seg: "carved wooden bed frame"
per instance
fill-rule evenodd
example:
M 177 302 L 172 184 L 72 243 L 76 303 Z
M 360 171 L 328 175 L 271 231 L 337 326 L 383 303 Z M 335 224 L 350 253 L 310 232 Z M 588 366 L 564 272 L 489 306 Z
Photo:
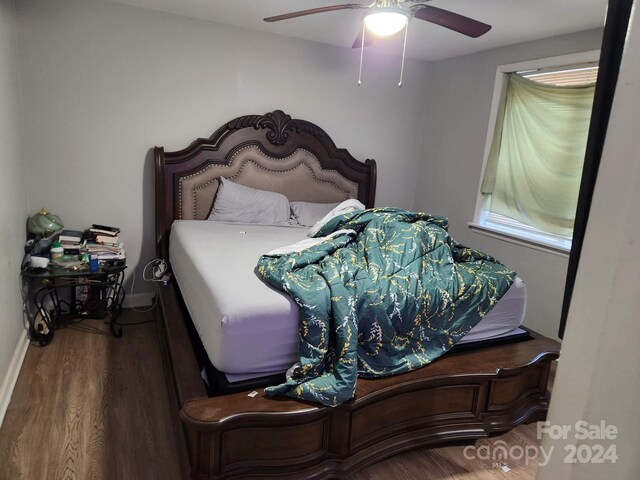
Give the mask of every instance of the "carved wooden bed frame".
M 266 397 L 262 389 L 253 398 L 242 392 L 208 398 L 189 334 L 190 321 L 176 283 L 172 284 L 161 288 L 158 324 L 170 399 L 178 414 L 174 418 L 174 427 L 180 450 L 179 454 L 185 475 L 195 479 L 222 479 L 259 477 L 285 479 L 317 479 L 342 478 L 359 469 L 408 449 L 452 441 L 475 439 L 510 429 L 519 424 L 544 418 L 548 407 L 547 384 L 551 362 L 559 356 L 559 343 L 533 333 L 533 340 L 446 355 L 429 366 L 407 374 L 375 380 L 359 379 L 355 398 L 334 409 L 290 399 Z M 156 241 L 158 257 L 169 260 L 169 234 L 173 220 L 184 217 L 181 180 L 207 171 L 211 166 L 230 169 L 238 151 L 249 146 L 266 155 L 271 162 L 284 161 L 301 149 L 329 175 L 346 178 L 358 187 L 351 193 L 369 207 L 375 202 L 376 166 L 374 161 L 359 162 L 343 149 L 339 149 L 322 129 L 310 122 L 293 119 L 279 110 L 268 114 L 239 117 L 226 124 L 207 139 L 198 139 L 184 150 L 168 153 L 156 146 Z

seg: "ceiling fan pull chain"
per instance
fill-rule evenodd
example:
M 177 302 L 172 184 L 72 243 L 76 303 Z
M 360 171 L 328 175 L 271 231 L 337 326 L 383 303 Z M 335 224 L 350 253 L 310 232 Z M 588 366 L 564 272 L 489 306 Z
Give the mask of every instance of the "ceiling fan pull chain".
M 403 80 L 403 76 L 405 60 L 406 49 L 408 32 L 408 23 L 405 27 L 404 43 L 403 48 L 402 59 L 400 76 L 400 80 L 398 84 L 398 88 L 402 87 Z
M 361 86 L 362 82 L 362 72 L 363 60 L 364 50 L 365 36 L 366 26 L 363 21 L 362 41 L 361 44 L 361 49 L 360 62 L 359 69 L 358 86 Z

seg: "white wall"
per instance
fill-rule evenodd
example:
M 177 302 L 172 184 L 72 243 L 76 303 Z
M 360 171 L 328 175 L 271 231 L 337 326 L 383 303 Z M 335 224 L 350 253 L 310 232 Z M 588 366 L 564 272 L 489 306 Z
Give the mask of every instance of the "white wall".
M 21 144 L 22 129 L 17 62 L 16 33 L 16 12 L 14 0 L 0 0 L 0 254 L 0 424 L 4 415 L 22 359 L 24 351 L 26 332 L 23 326 L 22 307 L 19 276 L 25 238 L 25 224 L 27 216 L 27 204 L 25 174 Z
M 115 224 L 122 227 L 129 265 L 139 269 L 153 256 L 153 172 L 149 149 L 160 144 L 171 150 L 186 147 L 195 137 L 208 136 L 223 123 L 242 114 L 264 113 L 279 107 L 295 117 L 310 120 L 326 130 L 339 147 L 346 147 L 357 158 L 375 157 L 379 167 L 377 204 L 410 208 L 412 204 L 425 108 L 423 97 L 427 63 L 410 60 L 406 66 L 404 87 L 397 88 L 400 59 L 365 57 L 364 86 L 357 87 L 358 51 L 321 45 L 97 0 L 24 0 L 19 3 L 19 50 L 25 123 L 28 127 L 25 151 L 28 162 L 30 209 L 35 210 L 44 205 L 71 227 L 84 227 L 91 223 Z M 137 282 L 136 291 L 149 287 Z
M 547 452 L 554 448 L 549 464 L 539 470 L 539 480 L 563 480 L 640 479 L 640 418 L 638 414 L 640 350 L 638 344 L 640 337 L 640 303 L 638 274 L 640 267 L 638 251 L 640 235 L 640 138 L 637 134 L 640 106 L 640 13 L 637 2 L 632 14 L 604 148 L 595 189 L 561 355 L 548 418 L 551 425 L 568 425 L 571 429 L 566 439 L 543 438 L 543 447 Z M 597 454 L 596 444 L 607 450 L 614 445 L 618 458 L 616 462 L 592 463 L 569 463 L 564 461 L 570 451 L 564 449 L 569 445 L 587 447 L 587 453 Z M 578 420 L 599 426 L 601 421 L 617 428 L 617 439 L 577 440 L 575 426 Z
M 495 239 L 470 231 L 466 225 L 473 217 L 483 158 L 496 69 L 500 65 L 576 52 L 600 49 L 602 30 L 584 32 L 511 46 L 453 59 L 430 63 L 427 84 L 427 112 L 414 208 L 448 216 L 451 222 L 451 234 L 460 242 L 490 253 L 518 272 L 527 284 L 528 298 L 526 325 L 547 336 L 556 337 L 559 323 L 568 259 Z

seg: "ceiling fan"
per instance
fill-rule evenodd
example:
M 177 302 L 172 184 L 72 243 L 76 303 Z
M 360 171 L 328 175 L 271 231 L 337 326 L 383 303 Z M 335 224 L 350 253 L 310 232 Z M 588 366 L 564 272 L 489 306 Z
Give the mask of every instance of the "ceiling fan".
M 348 9 L 368 10 L 364 17 L 364 28 L 377 36 L 384 37 L 392 35 L 400 31 L 407 26 L 410 20 L 414 18 L 435 24 L 473 38 L 483 35 L 491 29 L 490 25 L 456 13 L 426 4 L 430 0 L 377 0 L 370 4 L 345 4 L 328 6 L 303 10 L 264 18 L 264 22 L 275 22 L 315 14 Z M 365 40 L 362 32 L 353 44 L 352 48 L 359 48 L 370 45 L 374 42 L 372 38 Z M 415 5 L 404 7 L 405 3 L 415 3 Z

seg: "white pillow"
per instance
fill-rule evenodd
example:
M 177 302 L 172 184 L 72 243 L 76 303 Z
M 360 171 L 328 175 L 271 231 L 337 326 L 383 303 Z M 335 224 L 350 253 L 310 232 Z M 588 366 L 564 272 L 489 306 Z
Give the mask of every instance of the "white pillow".
M 286 196 L 278 193 L 255 189 L 232 182 L 226 178 L 220 177 L 220 184 L 214 202 L 211 214 L 208 219 L 216 221 L 276 225 L 289 225 L 290 205 Z
M 339 215 L 350 212 L 355 211 L 365 210 L 365 205 L 355 199 L 349 199 L 341 203 L 336 207 L 332 210 L 320 220 L 308 231 L 307 236 L 310 237 L 314 237 L 327 222 L 333 218 Z
M 294 201 L 295 202 L 290 202 L 291 210 L 293 216 L 299 225 L 311 227 L 315 224 L 331 211 L 339 205 L 339 203 L 317 203 Z

